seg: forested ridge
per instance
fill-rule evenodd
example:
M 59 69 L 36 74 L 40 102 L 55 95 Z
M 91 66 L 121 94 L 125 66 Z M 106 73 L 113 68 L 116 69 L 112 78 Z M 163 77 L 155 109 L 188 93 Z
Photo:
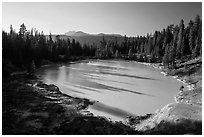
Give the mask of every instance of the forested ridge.
M 60 35 L 56 35 L 55 41 L 52 38 L 51 32 L 48 38 L 42 33 L 44 32 L 39 32 L 35 29 L 27 30 L 27 29 L 24 23 L 21 25 L 19 30 L 17 33 L 13 28 L 11 24 L 10 28 L 10 32 L 2 31 L 2 38 L 3 58 L 13 62 L 11 63 L 20 68 L 25 68 L 30 65 L 33 60 L 36 66 L 40 66 L 43 59 L 44 60 L 48 60 L 53 62 L 64 61 L 69 61 L 71 57 L 92 57 L 105 59 L 112 58 L 121 58 L 134 60 L 148 62 L 163 62 L 163 64 L 171 68 L 175 62 L 182 59 L 191 59 L 202 55 L 202 22 L 199 15 L 197 15 L 194 20 L 190 20 L 186 27 L 182 19 L 178 25 L 169 25 L 164 29 L 160 31 L 156 31 L 152 34 L 148 34 L 145 36 L 130 37 L 124 36 L 123 41 L 119 43 L 116 36 L 111 40 L 107 41 L 103 35 L 99 45 L 93 44 L 86 44 L 82 45 L 78 42 L 73 39 L 71 41 L 69 38 L 65 39 L 60 39 Z

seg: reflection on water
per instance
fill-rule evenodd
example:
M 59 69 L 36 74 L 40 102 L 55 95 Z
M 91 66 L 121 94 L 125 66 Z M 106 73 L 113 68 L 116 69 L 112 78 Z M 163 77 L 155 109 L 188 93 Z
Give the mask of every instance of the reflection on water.
M 182 84 L 170 77 L 164 77 L 160 72 L 160 71 L 151 67 L 136 63 L 132 62 L 118 61 L 93 60 L 83 61 L 84 62 L 51 66 L 40 70 L 37 73 L 43 82 L 50 84 L 55 84 L 59 87 L 61 91 L 67 94 L 74 96 L 86 98 L 93 100 L 99 101 L 100 102 L 95 104 L 88 109 L 96 115 L 101 115 L 109 117 L 115 120 L 120 120 L 130 115 L 137 115 L 154 112 L 156 109 L 160 108 L 168 103 L 173 102 L 173 98 Z

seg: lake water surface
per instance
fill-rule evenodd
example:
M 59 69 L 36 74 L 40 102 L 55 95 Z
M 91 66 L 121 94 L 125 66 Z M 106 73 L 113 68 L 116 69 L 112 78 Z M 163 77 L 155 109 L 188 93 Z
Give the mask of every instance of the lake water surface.
M 109 117 L 113 120 L 121 120 L 126 117 L 130 115 L 140 115 L 154 112 L 158 109 L 169 103 L 174 102 L 174 97 L 176 93 L 177 95 L 179 89 L 182 84 L 176 80 L 171 77 L 166 77 L 161 74 L 159 69 L 155 69 L 152 67 L 141 64 L 134 62 L 120 61 L 108 60 L 87 60 L 77 63 L 73 63 L 48 66 L 38 70 L 37 74 L 40 79 L 44 82 L 48 84 L 54 84 L 58 86 L 62 92 L 72 96 L 85 98 L 96 101 L 100 101 L 92 106 L 90 106 L 88 110 L 97 115 Z

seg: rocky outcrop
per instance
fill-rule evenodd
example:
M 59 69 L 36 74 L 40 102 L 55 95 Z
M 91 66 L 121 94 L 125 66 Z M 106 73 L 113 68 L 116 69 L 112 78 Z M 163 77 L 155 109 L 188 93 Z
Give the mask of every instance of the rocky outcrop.
M 194 105 L 202 106 L 202 87 L 197 87 L 199 88 L 194 89 L 181 92 L 180 92 L 176 95 L 175 99 L 177 103 L 184 103 Z
M 185 119 L 190 119 L 194 121 L 201 121 L 202 119 L 202 108 L 198 106 L 192 106 L 188 104 L 180 103 L 172 103 L 167 105 L 157 112 L 152 117 L 147 120 L 144 121 L 140 124 L 135 126 L 136 129 L 139 130 L 145 131 L 148 130 L 155 128 L 156 126 L 163 122 L 177 123 L 177 124 L 181 122 Z

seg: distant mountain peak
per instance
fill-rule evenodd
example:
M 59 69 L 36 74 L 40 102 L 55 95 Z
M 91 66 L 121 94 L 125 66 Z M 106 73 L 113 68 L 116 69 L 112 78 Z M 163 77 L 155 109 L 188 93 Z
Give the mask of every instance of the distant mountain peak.
M 94 35 L 98 36 L 111 36 L 122 37 L 122 35 L 118 34 L 110 34 L 101 33 L 97 34 Z
M 102 33 L 100 33 L 96 35 L 100 36 L 104 36 L 106 34 Z
M 70 36 L 86 36 L 91 34 L 85 33 L 82 31 L 68 31 L 70 32 L 66 32 L 65 35 Z
M 82 31 L 69 31 L 65 33 L 65 35 L 70 36 L 78 37 L 79 36 L 113 36 L 120 37 L 123 35 L 117 34 L 104 34 L 106 33 L 92 34 L 86 33 Z

